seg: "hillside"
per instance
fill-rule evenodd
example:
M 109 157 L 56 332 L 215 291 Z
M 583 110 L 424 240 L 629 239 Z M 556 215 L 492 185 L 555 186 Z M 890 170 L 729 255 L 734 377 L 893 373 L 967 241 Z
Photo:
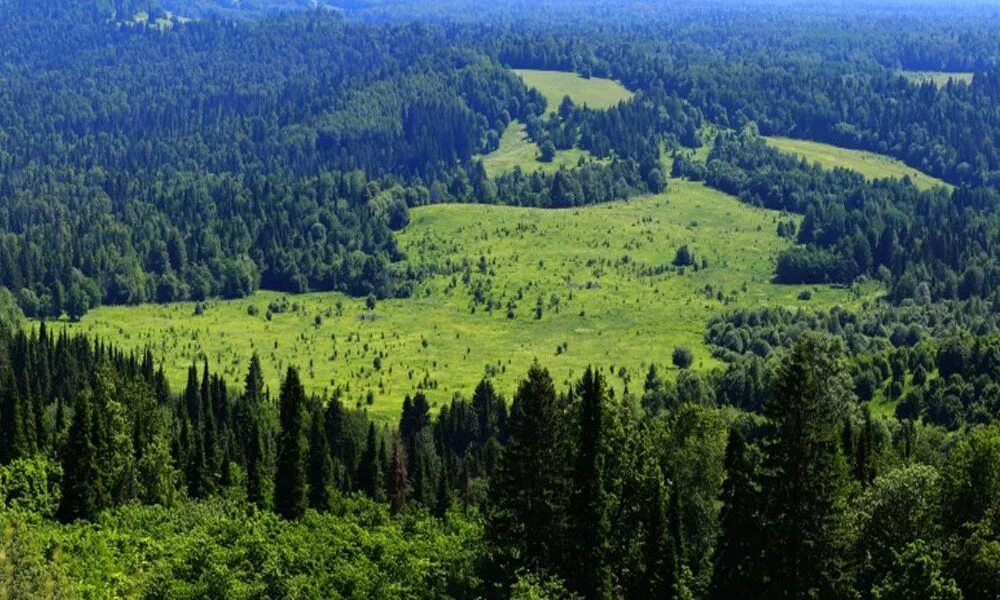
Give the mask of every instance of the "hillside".
M 785 153 L 796 155 L 810 162 L 816 163 L 828 169 L 841 168 L 852 170 L 864 175 L 867 179 L 894 178 L 899 179 L 908 178 L 917 188 L 928 189 L 939 186 L 949 189 L 953 187 L 948 183 L 910 167 L 901 161 L 887 156 L 866 151 L 849 149 L 812 141 L 778 137 L 767 137 L 767 143 Z
M 623 375 L 615 380 L 616 387 L 640 381 L 650 363 L 667 369 L 675 345 L 692 348 L 699 371 L 716 365 L 701 337 L 709 316 L 737 307 L 802 306 L 818 309 L 854 302 L 848 290 L 817 286 L 809 303 L 796 299 L 803 287 L 770 284 L 775 255 L 790 244 L 775 234 L 779 213 L 754 209 L 697 184 L 674 180 L 667 194 L 608 205 L 561 211 L 468 205 L 443 205 L 414 209 L 411 223 L 399 238 L 414 267 L 432 273 L 409 299 L 380 300 L 372 311 L 360 300 L 333 293 L 289 296 L 264 291 L 242 300 L 206 302 L 199 317 L 192 303 L 99 308 L 87 314 L 79 324 L 61 325 L 139 350 L 148 346 L 162 358 L 174 390 L 183 387 L 188 367 L 205 357 L 234 384 L 240 382 L 251 353 L 259 352 L 272 391 L 287 365 L 300 366 L 309 391 L 330 393 L 342 385 L 348 404 L 366 407 L 368 392 L 374 396 L 373 414 L 394 417 L 402 398 L 420 388 L 438 405 L 457 393 L 468 394 L 483 375 L 492 375 L 503 392 L 510 395 L 517 379 L 536 358 L 563 381 L 578 376 L 588 364 L 602 364 Z M 677 270 L 671 264 L 683 244 L 708 268 Z M 267 318 L 269 303 L 288 307 Z

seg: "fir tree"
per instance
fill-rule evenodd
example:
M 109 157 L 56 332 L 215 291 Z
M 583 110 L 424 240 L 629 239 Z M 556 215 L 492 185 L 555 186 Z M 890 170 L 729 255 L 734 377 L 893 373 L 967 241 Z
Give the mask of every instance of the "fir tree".
M 304 514 L 306 507 L 306 487 L 305 460 L 303 449 L 303 416 L 305 401 L 305 394 L 296 369 L 290 366 L 282 386 L 279 400 L 281 429 L 278 446 L 278 456 L 275 478 L 275 512 L 287 519 L 298 519 Z
M 374 423 L 370 423 L 367 436 L 365 448 L 361 456 L 356 478 L 358 490 L 375 500 L 381 500 L 383 496 L 381 468 L 379 463 L 377 434 Z
M 608 561 L 610 531 L 611 527 L 607 495 L 604 482 L 605 446 L 605 408 L 606 394 L 604 380 L 600 374 L 588 367 L 579 385 L 579 429 L 574 477 L 574 495 L 571 505 L 572 530 L 576 539 L 574 553 L 578 571 L 571 583 L 572 587 L 586 598 L 609 598 L 611 594 L 611 572 Z
M 400 443 L 394 441 L 392 445 L 392 455 L 390 465 L 390 469 L 387 475 L 387 492 L 392 514 L 401 514 L 405 508 L 407 499 L 408 483 L 406 468 L 406 462 L 402 452 Z
M 309 466 L 308 470 L 309 484 L 309 506 L 319 511 L 330 510 L 330 492 L 333 482 L 333 466 L 325 431 L 324 411 L 320 403 L 316 401 L 312 414 L 309 438 Z
M 713 600 L 723 600 L 738 597 L 749 599 L 762 598 L 760 590 L 761 573 L 759 569 L 761 554 L 760 542 L 764 534 L 761 528 L 761 499 L 759 487 L 756 482 L 757 473 L 744 437 L 738 429 L 734 428 L 729 433 L 725 458 L 726 477 L 721 494 L 720 535 L 713 557 L 713 568 L 709 597 Z
M 567 552 L 568 541 L 567 502 L 572 490 L 571 443 L 565 426 L 569 416 L 557 396 L 549 372 L 536 363 L 530 368 L 526 379 L 519 385 L 508 420 L 510 437 L 496 475 L 491 483 L 487 522 L 487 538 L 492 546 L 494 564 L 500 569 L 499 578 L 509 580 L 517 569 L 544 570 L 566 576 L 563 562 L 571 560 L 571 553 Z
M 77 399 L 75 410 L 63 458 L 63 494 L 59 511 L 60 518 L 65 522 L 91 518 L 107 505 L 107 499 L 103 484 L 104 478 L 99 460 L 98 441 L 94 439 L 97 429 L 91 400 L 85 393 Z
M 781 366 L 774 398 L 765 405 L 765 415 L 772 422 L 772 431 L 764 446 L 763 492 L 768 501 L 765 510 L 766 541 L 763 560 L 769 584 L 764 595 L 770 598 L 796 599 L 806 597 L 833 598 L 838 596 L 842 553 L 837 544 L 837 529 L 842 514 L 846 467 L 840 448 L 839 431 L 848 403 L 851 399 L 850 383 L 834 341 L 815 335 L 801 337 Z

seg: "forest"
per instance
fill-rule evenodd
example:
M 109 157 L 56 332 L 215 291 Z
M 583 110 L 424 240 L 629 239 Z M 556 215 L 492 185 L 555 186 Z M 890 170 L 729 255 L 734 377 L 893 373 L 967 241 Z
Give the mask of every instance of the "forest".
M 1000 597 L 1000 144 L 1000 8 L 923 1 L 829 5 L 809 0 L 764 0 L 750 4 L 583 0 L 493 3 L 396 1 L 0 0 L 0 597 L 662 599 L 994 599 Z M 169 326 L 172 346 L 115 322 L 97 335 L 87 319 L 103 307 L 182 307 L 191 330 Z M 278 332 L 294 316 L 308 324 L 272 344 L 255 338 L 225 359 L 199 346 L 215 332 L 200 317 L 213 310 L 255 332 Z M 897 170 L 880 177 L 783 151 L 774 136 L 892 159 Z M 529 85 L 524 69 L 582 86 L 597 78 L 620 94 L 603 106 Z M 405 307 L 410 336 L 361 329 L 388 317 L 382 303 Z M 372 408 L 394 370 L 408 388 L 388 411 Z M 485 167 L 512 131 L 520 154 L 502 171 Z M 651 306 L 699 318 L 644 327 Z M 329 382 L 312 386 L 315 355 L 329 363 Z M 478 325 L 434 311 L 453 302 Z M 482 348 L 494 353 L 485 364 L 464 364 Z M 445 402 L 431 392 L 450 375 L 449 395 Z M 549 351 L 521 360 L 546 335 Z M 464 206 L 477 215 L 427 211 Z

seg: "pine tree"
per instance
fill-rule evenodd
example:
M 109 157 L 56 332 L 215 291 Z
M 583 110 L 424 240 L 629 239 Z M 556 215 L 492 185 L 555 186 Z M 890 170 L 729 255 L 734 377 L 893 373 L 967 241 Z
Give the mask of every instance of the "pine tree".
M 813 335 L 801 337 L 781 366 L 774 398 L 765 405 L 765 415 L 772 422 L 772 431 L 764 446 L 763 492 L 768 501 L 765 510 L 765 526 L 768 533 L 764 551 L 764 565 L 768 579 L 766 597 L 780 599 L 796 599 L 806 597 L 837 598 L 842 554 L 837 544 L 837 528 L 841 517 L 847 466 L 840 451 L 839 428 L 851 398 L 850 382 L 835 344 L 831 339 Z
M 720 535 L 713 557 L 713 568 L 709 597 L 713 600 L 723 600 L 738 597 L 750 600 L 762 597 L 760 589 L 761 574 L 759 568 L 761 553 L 760 541 L 765 533 L 761 529 L 761 495 L 756 481 L 757 473 L 744 437 L 736 428 L 730 430 L 725 457 L 726 476 L 721 494 Z
M 316 401 L 312 414 L 309 438 L 309 466 L 308 470 L 309 484 L 309 506 L 319 511 L 330 510 L 330 492 L 333 482 L 333 466 L 325 431 L 324 410 L 320 403 Z
M 305 402 L 305 394 L 296 369 L 290 366 L 282 386 L 279 400 L 281 429 L 278 446 L 278 456 L 275 478 L 275 512 L 287 519 L 297 519 L 303 516 L 306 508 L 306 487 L 305 460 L 303 448 L 303 414 Z
M 610 531 L 611 527 L 608 502 L 604 479 L 605 447 L 605 410 L 606 394 L 604 380 L 600 374 L 588 367 L 579 385 L 579 429 L 574 477 L 574 495 L 571 505 L 571 527 L 575 537 L 574 555 L 578 571 L 569 583 L 571 587 L 588 599 L 609 598 L 612 590 L 611 573 L 608 561 Z

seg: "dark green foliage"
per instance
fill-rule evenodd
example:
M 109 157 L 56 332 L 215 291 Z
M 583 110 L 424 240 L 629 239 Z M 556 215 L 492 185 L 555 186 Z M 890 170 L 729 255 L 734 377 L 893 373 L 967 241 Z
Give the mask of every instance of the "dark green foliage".
M 567 537 L 568 517 L 567 505 L 572 489 L 570 441 L 566 424 L 569 416 L 563 401 L 558 398 L 549 372 L 536 364 L 531 367 L 525 380 L 520 383 L 512 405 L 508 421 L 509 438 L 498 469 L 491 484 L 487 521 L 487 539 L 491 546 L 492 558 L 502 580 L 511 581 L 517 569 L 542 570 L 565 575 L 569 549 L 564 546 Z
M 356 478 L 357 489 L 372 499 L 379 500 L 384 499 L 384 485 L 382 467 L 379 460 L 377 435 L 374 423 L 369 425 L 366 442 L 359 463 Z
M 574 546 L 573 552 L 577 568 L 576 574 L 571 580 L 571 587 L 588 599 L 609 598 L 613 595 L 610 559 L 611 524 L 610 502 L 604 486 L 607 446 L 606 385 L 603 377 L 591 367 L 586 370 L 578 387 L 579 403 L 579 429 L 573 478 L 573 495 L 570 505 L 570 524 Z
M 693 364 L 693 354 L 690 349 L 683 347 L 676 347 L 673 352 L 672 357 L 672 361 L 675 366 L 681 369 L 687 369 Z
M 709 597 L 716 600 L 738 597 L 751 599 L 764 597 L 761 582 L 762 541 L 766 535 L 762 527 L 764 498 L 758 485 L 759 475 L 752 453 L 740 431 L 734 427 L 729 434 L 725 458 L 726 477 L 721 494 L 722 507 L 719 519 L 721 532 L 713 558 L 713 569 Z
M 308 498 L 308 507 L 321 511 L 329 510 L 331 503 L 330 493 L 333 485 L 333 464 L 325 429 L 324 409 L 318 402 L 314 402 L 314 407 L 311 415 L 309 433 L 308 482 L 309 487 Z
M 305 511 L 307 502 L 306 460 L 304 448 L 304 416 L 306 397 L 296 369 L 290 366 L 283 381 L 279 398 L 280 418 L 280 429 L 275 477 L 274 507 L 277 513 L 287 519 L 300 519 Z
M 672 263 L 676 266 L 691 266 L 695 263 L 694 255 L 690 250 L 687 245 L 681 245 L 677 250 Z
M 68 442 L 63 458 L 63 469 L 65 480 L 63 487 L 63 495 L 59 513 L 61 519 L 67 522 L 79 519 L 93 518 L 98 512 L 109 504 L 106 491 L 103 487 L 103 473 L 99 461 L 98 448 L 101 440 L 95 439 L 97 431 L 91 400 L 85 396 L 78 399 L 68 437 Z
M 852 396 L 839 349 L 832 340 L 809 334 L 800 339 L 782 364 L 774 396 L 764 407 L 764 414 L 771 422 L 772 430 L 764 444 L 762 490 L 765 497 L 764 526 L 768 533 L 765 541 L 763 566 L 768 579 L 765 596 L 771 598 L 838 597 L 843 575 L 843 549 L 838 546 L 839 529 L 843 515 L 847 467 L 840 449 L 840 427 Z

